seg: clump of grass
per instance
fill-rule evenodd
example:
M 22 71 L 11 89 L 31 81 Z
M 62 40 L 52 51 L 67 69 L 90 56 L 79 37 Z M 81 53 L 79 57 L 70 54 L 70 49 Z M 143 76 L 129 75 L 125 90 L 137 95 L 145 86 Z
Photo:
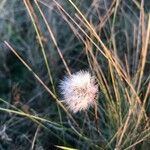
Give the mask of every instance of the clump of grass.
M 23 86 L 28 83 L 22 84 L 22 90 L 26 91 L 26 97 L 30 100 L 23 100 L 23 95 L 20 90 L 9 102 L 1 98 L 1 104 L 0 111 L 4 113 L 5 117 L 1 116 L 2 122 L 6 127 L 6 131 L 11 139 L 16 135 L 18 139 L 14 139 L 14 144 L 29 145 L 24 147 L 33 149 L 39 147 L 46 149 L 58 148 L 63 149 L 70 147 L 77 149 L 135 149 L 138 147 L 141 149 L 149 148 L 150 129 L 149 118 L 150 111 L 149 100 L 150 85 L 149 81 L 150 77 L 148 68 L 149 64 L 150 15 L 147 10 L 149 9 L 144 2 L 133 1 L 129 4 L 125 1 L 98 1 L 86 2 L 88 1 L 75 2 L 71 0 L 61 1 L 54 0 L 51 2 L 47 1 L 35 0 L 31 3 L 29 0 L 25 0 L 21 3 L 31 19 L 30 26 L 26 29 L 34 31 L 33 37 L 28 42 L 28 59 L 25 59 L 24 55 L 19 52 L 20 46 L 17 45 L 17 39 L 15 42 L 10 38 L 9 43 L 7 37 L 5 43 L 6 47 L 14 53 L 16 57 L 30 72 L 34 77 L 37 82 L 29 95 L 28 94 L 29 90 L 24 90 Z M 59 82 L 65 74 L 71 75 L 74 72 L 81 69 L 88 69 L 95 74 L 99 89 L 99 95 L 97 107 L 89 109 L 89 111 L 84 113 L 71 114 L 61 102 L 58 87 Z M 14 146 L 11 142 L 6 145 L 4 141 L 0 146 L 9 149 Z M 29 44 L 33 39 L 34 47 Z M 16 128 L 15 132 L 11 131 L 11 127 Z M 40 54 L 35 58 L 35 53 Z M 21 124 L 25 121 L 27 125 Z M 17 124 L 18 129 L 13 126 Z M 54 15 L 49 16 L 49 12 Z M 28 127 L 29 130 L 23 129 Z M 22 41 L 22 37 L 18 38 Z M 37 64 L 41 64 L 40 68 Z

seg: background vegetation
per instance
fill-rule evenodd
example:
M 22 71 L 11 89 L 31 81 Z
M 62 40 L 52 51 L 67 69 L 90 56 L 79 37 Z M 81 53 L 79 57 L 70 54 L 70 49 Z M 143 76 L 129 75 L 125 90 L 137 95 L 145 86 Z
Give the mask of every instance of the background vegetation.
M 0 150 L 46 150 L 71 148 L 85 150 L 107 149 L 114 150 L 126 149 L 149 150 L 150 144 L 150 59 L 150 1 L 127 0 L 27 0 L 1 0 L 0 3 Z M 61 97 L 59 89 L 59 82 L 67 74 L 73 73 L 82 69 L 91 71 L 97 78 L 97 82 L 99 86 L 98 108 L 91 108 L 86 112 L 81 112 L 76 114 L 72 114 L 66 110 L 60 101 Z

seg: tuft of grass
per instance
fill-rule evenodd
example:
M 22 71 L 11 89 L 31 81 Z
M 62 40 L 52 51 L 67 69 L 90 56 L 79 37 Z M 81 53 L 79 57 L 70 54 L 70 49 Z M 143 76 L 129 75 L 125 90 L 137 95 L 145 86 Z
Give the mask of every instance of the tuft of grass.
M 0 85 L 0 126 L 5 126 L 5 133 L 12 141 L 5 140 L 0 133 L 0 149 L 57 149 L 93 149 L 114 149 L 118 150 L 123 149 L 148 149 L 150 145 L 149 141 L 150 137 L 150 123 L 149 119 L 150 113 L 150 73 L 149 69 L 150 59 L 150 25 L 149 2 L 133 0 L 133 1 L 106 0 L 98 1 L 91 1 L 83 0 L 79 1 L 67 0 L 36 0 L 32 1 L 28 0 L 19 1 L 15 0 L 13 2 L 2 0 L 0 3 L 0 19 L 2 23 L 0 26 L 1 40 L 3 44 L 1 44 L 0 57 L 1 61 L 0 68 L 0 82 L 3 86 Z M 65 107 L 61 101 L 61 96 L 58 88 L 59 82 L 65 74 L 70 74 L 81 69 L 90 70 L 97 78 L 97 83 L 99 87 L 99 94 L 95 108 L 91 108 L 86 112 L 82 112 L 75 114 L 71 114 Z

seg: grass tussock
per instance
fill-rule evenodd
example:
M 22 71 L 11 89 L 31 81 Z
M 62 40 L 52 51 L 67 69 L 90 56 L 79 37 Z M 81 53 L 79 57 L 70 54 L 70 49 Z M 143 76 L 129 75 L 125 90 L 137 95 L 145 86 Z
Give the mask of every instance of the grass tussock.
M 150 60 L 150 1 L 143 1 L 98 0 L 89 1 L 85 0 L 78 1 L 68 0 L 34 0 L 10 1 L 2 0 L 0 3 L 0 19 L 1 23 L 0 28 L 1 39 L 0 50 L 0 57 L 1 61 L 0 66 L 0 149 L 4 150 L 15 149 L 25 150 L 28 149 L 44 150 L 53 149 L 81 149 L 86 150 L 93 149 L 124 150 L 133 149 L 149 149 L 150 145 Z M 69 75 L 80 70 L 87 70 L 95 76 L 99 90 L 96 105 L 88 110 L 72 114 L 62 102 L 62 96 L 60 93 L 59 84 L 65 75 Z

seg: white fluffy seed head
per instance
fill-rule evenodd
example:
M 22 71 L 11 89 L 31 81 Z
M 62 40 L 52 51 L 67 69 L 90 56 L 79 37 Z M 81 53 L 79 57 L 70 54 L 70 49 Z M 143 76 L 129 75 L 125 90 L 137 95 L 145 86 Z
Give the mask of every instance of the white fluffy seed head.
M 63 102 L 65 103 L 69 110 L 75 113 L 79 111 L 88 109 L 89 107 L 94 105 L 96 96 L 97 96 L 98 88 L 98 87 L 95 82 L 95 77 L 91 75 L 88 71 L 80 71 L 64 78 L 65 79 L 61 81 L 60 86 L 61 91 L 64 98 Z

